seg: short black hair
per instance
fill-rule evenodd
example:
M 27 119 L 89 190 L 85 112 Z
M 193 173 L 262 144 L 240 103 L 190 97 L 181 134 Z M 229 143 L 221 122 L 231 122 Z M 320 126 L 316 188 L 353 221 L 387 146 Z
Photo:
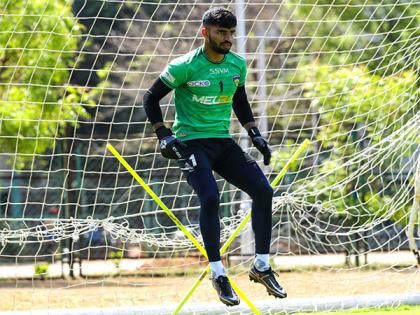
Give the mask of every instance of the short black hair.
M 202 20 L 203 26 L 208 26 L 213 25 L 228 28 L 236 27 L 237 23 L 237 20 L 235 15 L 230 11 L 226 9 L 220 7 L 216 7 L 208 10 L 203 14 L 203 16 Z

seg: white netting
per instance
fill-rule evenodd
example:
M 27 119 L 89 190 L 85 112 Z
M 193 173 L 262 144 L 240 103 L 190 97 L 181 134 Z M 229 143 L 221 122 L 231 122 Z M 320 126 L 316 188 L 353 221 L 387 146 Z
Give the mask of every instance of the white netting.
M 76 283 L 51 282 L 48 287 L 49 296 L 58 288 L 85 288 L 94 282 L 103 287 L 112 283 L 138 289 L 144 279 L 151 289 L 143 292 L 146 302 L 126 293 L 130 304 L 176 303 L 186 292 L 187 287 L 174 292 L 170 288 L 179 281 L 188 283 L 204 261 L 194 246 L 106 148 L 106 143 L 111 143 L 201 244 L 198 220 L 199 202 L 174 162 L 162 158 L 142 105 L 142 96 L 169 61 L 201 45 L 200 25 L 203 12 L 213 6 L 222 5 L 236 11 L 239 21 L 235 50 L 244 54 L 248 63 L 247 93 L 260 128 L 265 132 L 275 153 L 271 165 L 263 170 L 272 181 L 304 139 L 310 139 L 309 147 L 299 156 L 275 190 L 273 209 L 274 224 L 271 251 L 276 268 L 308 270 L 293 257 L 302 257 L 311 266 L 328 266 L 328 272 L 317 279 L 305 280 L 319 287 L 324 279 L 336 274 L 330 281 L 331 295 L 335 295 L 347 272 L 361 271 L 346 282 L 352 287 L 357 282 L 368 289 L 370 284 L 392 278 L 387 272 L 397 266 L 409 267 L 415 264 L 414 256 L 405 256 L 411 234 L 411 249 L 415 249 L 417 214 L 419 206 L 420 151 L 419 60 L 419 1 L 306 0 L 231 2 L 211 1 L 94 1 L 10 0 L 0 3 L 0 261 L 5 279 L 45 277 L 46 270 L 20 271 L 20 266 L 48 264 L 50 277 L 65 275 L 79 276 L 75 264 L 81 264 L 81 274 L 87 277 Z M 221 197 L 222 242 L 226 241 L 249 212 L 250 199 L 217 176 Z M 252 258 L 253 243 L 248 226 L 228 249 L 229 269 L 241 281 Z M 3 310 L 72 307 L 72 302 L 24 303 L 12 298 Z M 160 103 L 166 121 L 170 125 L 174 116 L 173 98 L 170 94 Z M 235 140 L 243 144 L 246 137 L 234 116 L 231 130 Z M 400 292 L 414 290 L 418 284 L 412 276 L 397 288 Z M 100 306 L 121 305 L 128 302 L 118 292 L 112 303 L 103 298 Z M 121 278 L 109 280 L 107 275 L 125 272 L 136 278 L 131 282 Z M 317 294 L 303 286 L 295 295 L 308 297 Z M 259 153 L 251 147 L 245 149 L 262 165 Z M 211 290 L 200 301 L 216 298 Z M 293 291 L 295 284 L 285 278 L 286 286 Z M 169 286 L 162 291 L 151 290 L 155 286 Z M 63 267 L 56 272 L 51 271 L 59 262 Z M 377 271 L 366 276 L 362 273 L 373 268 Z M 385 294 L 396 292 L 384 285 Z M 345 294 L 364 292 L 348 289 Z M 12 286 L 20 288 L 16 279 Z

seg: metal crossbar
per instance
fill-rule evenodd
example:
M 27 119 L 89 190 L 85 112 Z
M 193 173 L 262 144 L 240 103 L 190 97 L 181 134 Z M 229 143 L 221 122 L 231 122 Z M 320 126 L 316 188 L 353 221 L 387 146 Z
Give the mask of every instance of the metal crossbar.
M 107 148 L 129 172 L 133 177 L 146 191 L 166 213 L 169 217 L 197 248 L 204 257 L 208 258 L 205 250 L 198 241 L 185 227 L 173 213 L 161 200 L 125 160 L 112 145 L 108 143 Z M 291 163 L 295 161 L 296 159 L 307 146 L 310 140 L 306 139 L 292 156 L 280 172 L 272 182 L 271 185 L 274 188 L 285 174 Z M 183 306 L 210 270 L 210 265 L 208 265 L 200 275 L 189 291 L 181 301 L 177 308 L 174 310 L 173 315 L 178 314 Z M 249 212 L 241 223 L 220 249 L 220 253 L 223 254 L 251 218 L 251 213 Z M 241 299 L 245 301 L 252 311 L 256 314 L 262 314 L 246 296 L 242 291 L 230 277 L 228 277 L 234 290 L 235 290 Z

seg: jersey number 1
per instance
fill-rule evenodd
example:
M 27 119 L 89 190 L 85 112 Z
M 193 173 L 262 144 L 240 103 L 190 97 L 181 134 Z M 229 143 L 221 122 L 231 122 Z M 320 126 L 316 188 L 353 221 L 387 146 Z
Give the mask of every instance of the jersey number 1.
M 224 82 L 220 81 L 219 80 L 220 92 L 223 92 L 223 83 Z

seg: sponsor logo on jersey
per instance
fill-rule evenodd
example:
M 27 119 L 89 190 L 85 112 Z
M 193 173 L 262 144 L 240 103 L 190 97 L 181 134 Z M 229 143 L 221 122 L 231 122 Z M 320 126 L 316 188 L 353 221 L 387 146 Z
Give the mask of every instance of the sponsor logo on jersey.
M 214 75 L 225 74 L 229 73 L 229 69 L 227 68 L 210 68 L 209 71 L 209 73 Z
M 208 80 L 201 80 L 199 81 L 191 81 L 187 82 L 187 85 L 191 87 L 206 87 L 210 86 L 210 81 Z
M 162 74 L 162 77 L 169 81 L 169 82 L 174 83 L 175 83 L 175 78 L 171 75 L 167 69 L 165 69 Z
M 229 95 L 211 96 L 202 96 L 198 97 L 197 95 L 193 95 L 193 101 L 203 104 L 208 105 L 222 104 L 231 103 L 233 99 L 233 95 Z
M 234 75 L 236 76 L 232 76 L 234 77 L 232 78 L 235 85 L 236 86 L 238 86 L 239 85 L 240 77 L 239 75 Z

